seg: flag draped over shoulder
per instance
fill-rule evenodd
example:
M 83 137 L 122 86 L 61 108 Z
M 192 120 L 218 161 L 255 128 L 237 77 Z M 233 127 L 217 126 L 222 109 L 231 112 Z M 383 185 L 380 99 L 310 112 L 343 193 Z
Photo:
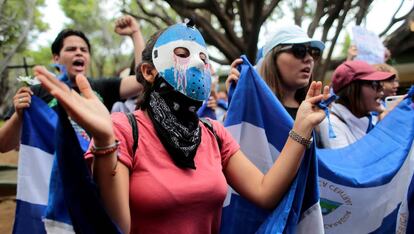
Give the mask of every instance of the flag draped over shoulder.
M 108 216 L 102 205 L 98 190 L 90 175 L 83 158 L 84 150 L 88 142 L 75 133 L 68 118 L 63 110 L 59 110 L 59 116 L 40 99 L 33 95 L 31 107 L 26 110 L 24 115 L 18 172 L 18 185 L 16 215 L 13 233 L 29 233 L 33 234 L 42 233 L 66 233 L 120 233 L 117 227 Z
M 414 111 L 411 98 L 405 99 L 365 136 L 356 142 L 344 148 L 336 149 L 318 149 L 321 205 L 324 217 L 324 225 L 326 233 L 414 233 L 414 206 L 413 202 L 414 190 L 413 172 L 414 168 L 414 153 L 413 149 L 414 129 Z
M 61 176 L 64 200 L 70 216 L 74 229 L 76 233 L 120 233 L 120 231 L 106 212 L 100 197 L 99 190 L 92 177 L 84 158 L 84 151 L 81 147 L 79 137 L 75 132 L 63 108 L 59 107 L 58 110 L 59 119 L 56 132 L 56 152 L 58 168 Z
M 275 96 L 248 61 L 246 57 L 242 55 L 243 63 L 240 70 L 241 75 L 233 94 L 227 114 L 225 125 L 239 143 L 242 150 L 255 165 L 264 173 L 268 171 L 284 146 L 293 123 L 292 119 Z M 222 217 L 221 233 L 323 233 L 322 218 L 319 203 L 319 194 L 317 184 L 317 161 L 313 150 L 307 150 L 297 175 L 286 194 L 273 211 L 262 210 L 241 197 L 230 188 L 224 205 Z

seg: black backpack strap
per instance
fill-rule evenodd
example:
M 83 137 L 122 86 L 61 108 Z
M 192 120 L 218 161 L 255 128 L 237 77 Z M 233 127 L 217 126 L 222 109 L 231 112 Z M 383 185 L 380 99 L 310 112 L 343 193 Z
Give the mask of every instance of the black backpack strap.
M 221 140 L 216 133 L 211 122 L 207 119 L 202 117 L 198 119 L 200 119 L 200 120 L 204 125 L 206 127 L 212 132 L 215 137 L 218 144 L 219 149 L 220 151 L 222 147 L 222 143 Z
M 129 112 L 130 113 L 126 113 L 126 115 L 130 124 L 132 129 L 133 139 L 134 140 L 133 147 L 133 158 L 135 155 L 135 153 L 138 146 L 138 126 L 135 117 L 133 113 Z

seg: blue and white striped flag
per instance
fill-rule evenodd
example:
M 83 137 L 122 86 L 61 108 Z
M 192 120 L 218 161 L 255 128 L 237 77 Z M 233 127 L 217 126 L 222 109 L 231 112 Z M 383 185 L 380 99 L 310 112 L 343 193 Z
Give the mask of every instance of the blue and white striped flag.
M 324 215 L 324 225 L 326 233 L 414 233 L 414 183 L 413 179 L 414 159 L 413 141 L 414 137 L 414 111 L 411 98 L 407 98 L 375 126 L 376 127 L 365 136 L 356 142 L 344 148 L 336 149 L 318 149 L 317 154 L 319 159 L 320 193 L 322 210 Z
M 240 70 L 241 74 L 230 103 L 225 125 L 239 143 L 242 150 L 257 167 L 264 173 L 268 171 L 284 146 L 293 123 L 292 119 L 275 96 L 248 61 L 246 57 L 242 55 L 243 63 Z M 317 180 L 317 161 L 313 150 L 308 150 L 305 155 L 299 171 L 290 188 L 274 211 L 269 212 L 261 209 L 242 198 L 230 188 L 224 205 L 222 217 L 221 233 L 323 233 L 322 217 L 319 202 L 319 194 Z
M 13 233 L 29 233 L 33 234 L 46 233 L 120 233 L 118 228 L 108 216 L 103 206 L 99 195 L 99 191 L 90 174 L 83 155 L 88 143 L 82 136 L 75 132 L 65 112 L 60 108 L 59 116 L 40 99 L 33 95 L 31 107 L 26 110 L 24 115 L 18 173 L 18 185 L 16 215 Z
M 54 157 L 55 148 L 53 138 L 57 121 L 57 117 L 56 113 L 37 97 L 33 96 L 31 107 L 24 111 L 23 123 L 19 155 L 18 170 L 15 220 L 13 229 L 13 233 L 20 234 L 30 234 L 46 233 L 42 219 L 43 219 L 48 202 L 49 183 Z

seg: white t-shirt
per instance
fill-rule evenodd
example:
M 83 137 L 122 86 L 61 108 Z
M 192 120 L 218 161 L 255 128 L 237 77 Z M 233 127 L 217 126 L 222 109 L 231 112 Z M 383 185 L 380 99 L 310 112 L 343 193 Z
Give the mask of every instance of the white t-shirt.
M 341 148 L 353 143 L 359 139 L 366 135 L 369 124 L 369 118 L 367 117 L 358 118 L 351 113 L 348 108 L 338 103 L 332 103 L 330 111 L 330 119 L 336 138 L 330 138 L 328 131 L 329 127 L 328 124 L 328 120 L 326 117 L 319 125 L 318 135 L 322 148 Z

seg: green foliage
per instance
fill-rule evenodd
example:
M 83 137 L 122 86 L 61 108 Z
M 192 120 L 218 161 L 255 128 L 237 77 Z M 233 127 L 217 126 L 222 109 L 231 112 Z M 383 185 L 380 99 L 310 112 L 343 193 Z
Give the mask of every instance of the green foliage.
M 51 63 L 52 63 L 51 51 L 50 47 L 46 46 L 43 46 L 34 51 L 32 50 L 27 50 L 23 52 L 23 56 L 30 59 L 29 60 L 28 63 L 32 64 L 43 65 L 47 65 Z
M 25 10 L 26 5 L 26 1 L 5 1 L 3 5 L 0 8 L 0 46 L 2 49 L 1 54 L 4 55 L 9 49 L 13 47 L 21 35 L 22 28 L 23 28 L 26 22 L 27 25 L 27 18 Z M 44 0 L 36 0 L 35 4 L 36 8 L 34 14 L 34 25 L 32 26 L 32 30 L 36 30 L 40 32 L 44 31 L 48 28 L 47 24 L 41 21 L 42 14 L 37 7 L 44 5 Z M 24 49 L 27 44 L 20 48 L 20 51 Z
M 133 53 L 132 48 L 129 55 L 124 55 L 120 45 L 126 40 L 130 40 L 130 39 L 116 34 L 114 31 L 114 23 L 115 19 L 108 17 L 107 12 L 102 6 L 109 4 L 109 1 L 89 0 L 60 0 L 59 2 L 62 9 L 66 16 L 73 21 L 64 27 L 75 28 L 84 32 L 90 41 L 92 49 L 91 54 L 92 58 L 91 71 L 91 75 L 97 77 L 108 76 L 112 76 L 122 67 L 129 66 Z M 114 7 L 118 7 L 115 4 Z
M 341 50 L 340 58 L 341 57 L 347 57 L 348 51 L 348 49 L 351 45 L 351 37 L 349 33 L 348 32 L 345 36 L 345 38 L 343 46 Z

